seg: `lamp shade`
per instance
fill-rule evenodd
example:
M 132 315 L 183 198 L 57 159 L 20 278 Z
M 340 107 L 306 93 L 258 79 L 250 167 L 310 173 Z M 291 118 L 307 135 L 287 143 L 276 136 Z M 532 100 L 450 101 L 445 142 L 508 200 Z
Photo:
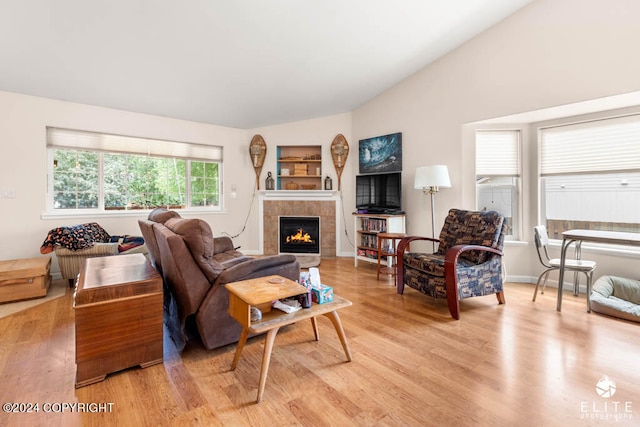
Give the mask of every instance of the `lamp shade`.
M 416 168 L 414 187 L 416 189 L 421 189 L 433 187 L 450 188 L 451 184 L 448 172 L 448 169 L 446 165 L 433 165 L 429 166 L 425 166 Z

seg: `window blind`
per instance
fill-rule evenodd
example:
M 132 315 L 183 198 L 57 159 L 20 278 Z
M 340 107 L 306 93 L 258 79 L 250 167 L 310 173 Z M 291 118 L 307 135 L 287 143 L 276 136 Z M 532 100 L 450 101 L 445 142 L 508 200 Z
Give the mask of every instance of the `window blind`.
M 595 173 L 629 171 L 640 171 L 640 115 L 628 116 L 549 128 L 541 129 L 541 176 Z
M 54 148 L 65 148 L 70 149 L 141 154 L 157 157 L 164 157 L 179 158 L 209 161 L 222 161 L 222 147 L 191 143 L 178 142 L 126 136 L 51 127 L 47 127 L 47 146 Z
M 486 131 L 476 131 L 476 176 L 519 176 L 520 172 L 519 160 L 520 156 L 520 132 L 516 130 L 506 130 Z

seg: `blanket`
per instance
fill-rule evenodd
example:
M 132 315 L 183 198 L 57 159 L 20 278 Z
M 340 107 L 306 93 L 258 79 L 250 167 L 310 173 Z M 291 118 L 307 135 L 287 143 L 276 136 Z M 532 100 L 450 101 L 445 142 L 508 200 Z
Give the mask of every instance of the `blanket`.
M 118 244 L 118 249 L 119 253 L 127 251 L 135 247 L 140 246 L 144 244 L 144 238 L 139 236 L 133 236 L 125 235 L 123 236 L 111 236 L 110 242 L 114 243 L 117 242 Z
M 64 247 L 71 250 L 78 250 L 91 247 L 97 242 L 105 243 L 110 241 L 111 237 L 100 225 L 95 223 L 89 223 L 71 226 L 58 227 L 49 231 L 47 236 L 40 249 L 41 254 L 52 253 L 56 245 Z

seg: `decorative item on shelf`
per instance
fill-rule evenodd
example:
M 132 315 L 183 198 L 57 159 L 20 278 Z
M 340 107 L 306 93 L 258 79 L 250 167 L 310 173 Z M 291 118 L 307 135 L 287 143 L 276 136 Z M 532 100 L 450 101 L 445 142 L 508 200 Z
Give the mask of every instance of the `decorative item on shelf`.
M 275 188 L 275 182 L 272 176 L 272 173 L 270 172 L 267 173 L 267 177 L 265 180 L 265 189 L 268 190 L 274 190 Z
M 283 176 L 289 176 L 290 174 L 290 170 L 287 168 L 281 168 L 281 170 L 280 175 Z
M 302 184 L 301 187 L 304 190 L 314 190 L 316 187 L 316 185 L 314 184 Z
M 348 143 L 346 139 L 342 134 L 338 134 L 334 139 L 331 145 L 331 149 L 332 159 L 337 173 L 338 179 L 338 191 L 341 187 L 341 175 L 345 165 L 348 155 L 349 151 L 349 147 Z
M 290 182 L 286 184 L 285 188 L 288 190 L 297 190 L 299 186 L 297 183 L 293 182 Z
M 419 167 L 415 171 L 414 189 L 422 189 L 423 193 L 431 195 L 431 209 L 432 231 L 432 237 L 435 237 L 435 216 L 434 195 L 438 192 L 440 188 L 450 188 L 451 184 L 448 172 L 448 169 L 446 165 L 433 165 L 429 166 Z M 434 241 L 433 246 L 434 253 L 437 249 L 437 245 Z
M 265 142 L 261 135 L 255 135 L 252 139 L 250 145 L 249 150 L 252 161 L 253 166 L 256 174 L 256 186 L 259 191 L 259 179 L 260 175 L 263 165 L 266 154 L 267 147 Z
M 324 181 L 324 189 L 327 190 L 332 190 L 332 181 L 331 177 L 327 175 L 327 176 Z

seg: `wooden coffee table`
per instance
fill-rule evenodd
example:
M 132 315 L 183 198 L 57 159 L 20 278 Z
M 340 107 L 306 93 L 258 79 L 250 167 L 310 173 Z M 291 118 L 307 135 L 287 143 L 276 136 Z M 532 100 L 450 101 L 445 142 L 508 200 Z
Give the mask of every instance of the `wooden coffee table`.
M 320 339 L 315 316 L 325 315 L 332 323 L 339 337 L 348 361 L 352 360 L 351 354 L 337 310 L 353 305 L 350 301 L 334 295 L 334 301 L 322 304 L 314 304 L 308 309 L 301 309 L 293 313 L 286 313 L 276 309 L 271 310 L 271 303 L 276 300 L 306 293 L 307 289 L 303 286 L 291 280 L 278 276 L 265 277 L 230 283 L 225 285 L 229 292 L 229 314 L 242 325 L 242 330 L 231 368 L 235 369 L 249 334 L 267 333 L 264 350 L 257 398 L 257 402 L 261 401 L 263 397 L 273 344 L 278 331 L 282 327 L 302 320 L 311 319 L 316 341 Z M 252 306 L 259 308 L 262 312 L 262 319 L 252 323 L 250 311 Z

